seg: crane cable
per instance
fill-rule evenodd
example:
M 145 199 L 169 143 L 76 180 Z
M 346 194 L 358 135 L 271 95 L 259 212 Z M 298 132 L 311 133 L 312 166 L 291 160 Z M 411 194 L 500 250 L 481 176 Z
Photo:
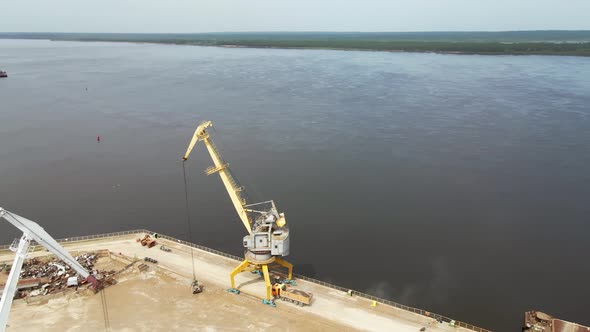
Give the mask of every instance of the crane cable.
M 105 290 L 104 287 L 101 291 L 100 289 L 103 312 L 103 316 L 105 325 L 105 331 L 108 332 L 111 330 L 110 325 L 110 321 L 108 313 L 108 309 L 106 299 Z
M 185 162 L 183 159 L 182 163 L 183 175 L 184 182 L 185 200 L 186 211 L 187 221 L 189 240 L 192 244 L 192 232 L 190 218 L 190 213 L 188 195 L 188 190 L 186 174 L 185 166 Z M 193 277 L 193 281 L 196 281 L 194 258 L 193 248 L 191 245 L 190 249 L 191 253 L 192 271 Z

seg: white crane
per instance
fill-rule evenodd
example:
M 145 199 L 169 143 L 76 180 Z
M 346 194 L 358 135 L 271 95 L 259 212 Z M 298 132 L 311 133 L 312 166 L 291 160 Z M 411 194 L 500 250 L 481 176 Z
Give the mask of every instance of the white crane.
M 78 273 L 79 277 L 84 278 L 96 288 L 98 283 L 95 277 L 92 275 L 38 224 L 34 222 L 4 209 L 0 207 L 0 217 L 3 218 L 23 232 L 20 240 L 16 239 L 11 248 L 16 254 L 11 270 L 0 301 L 0 332 L 4 332 L 7 324 L 10 310 L 17 287 L 18 281 L 24 260 L 26 259 L 31 240 L 41 245 L 54 254 Z

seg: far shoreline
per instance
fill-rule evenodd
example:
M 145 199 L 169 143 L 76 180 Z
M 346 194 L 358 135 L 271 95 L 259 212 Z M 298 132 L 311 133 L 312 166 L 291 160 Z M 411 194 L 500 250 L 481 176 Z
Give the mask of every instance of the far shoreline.
M 478 55 L 501 56 L 511 55 L 512 56 L 561 56 L 584 57 L 590 57 L 590 54 L 586 55 L 576 55 L 560 53 L 504 53 L 490 52 L 486 53 L 482 52 L 454 51 L 421 50 L 385 49 L 350 48 L 335 48 L 321 47 L 271 46 L 259 46 L 237 45 L 228 44 L 222 45 L 181 44 L 160 43 L 140 42 L 141 43 L 160 44 L 177 45 L 196 46 L 211 47 L 234 48 L 259 49 L 264 49 L 309 50 L 322 50 L 345 51 L 383 52 L 394 53 L 411 53 L 430 54 L 453 55 Z
M 186 46 L 209 47 L 243 49 L 265 49 L 288 50 L 321 50 L 344 51 L 378 52 L 395 53 L 409 53 L 430 54 L 453 55 L 474 55 L 497 56 L 552 56 L 575 57 L 590 57 L 590 54 L 575 54 L 543 52 L 481 52 L 459 51 L 422 50 L 386 49 L 360 48 L 346 48 L 298 46 L 247 45 L 235 44 L 218 44 L 214 45 L 210 44 L 170 42 L 162 41 L 144 41 L 122 40 L 63 39 L 43 39 L 39 38 L 34 40 L 45 40 L 55 42 L 101 42 L 162 45 Z M 9 38 L 16 40 L 32 40 L 31 38 Z
M 232 48 L 324 50 L 351 51 L 361 51 L 407 53 L 427 53 L 457 55 L 529 55 L 590 57 L 590 30 L 545 30 L 543 31 L 515 31 L 493 32 L 478 31 L 450 32 L 249 32 L 239 33 L 235 32 L 213 33 L 65 33 L 43 32 L 0 32 L 0 39 L 16 39 L 89 42 L 119 42 L 175 45 L 208 46 Z

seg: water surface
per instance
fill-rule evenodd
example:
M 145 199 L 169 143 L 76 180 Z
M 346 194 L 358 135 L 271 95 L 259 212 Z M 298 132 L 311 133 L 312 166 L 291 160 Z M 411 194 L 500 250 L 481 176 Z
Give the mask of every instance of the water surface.
M 590 58 L 535 56 L 465 56 L 400 53 L 307 50 L 235 49 L 166 45 L 0 40 L 0 65 L 11 77 L 0 80 L 0 206 L 41 223 L 55 238 L 142 228 L 188 239 L 180 159 L 197 124 L 203 120 L 214 120 L 216 143 L 253 200 L 274 199 L 287 216 L 292 236 L 290 259 L 301 273 L 499 331 L 518 331 L 525 310 L 537 309 L 588 325 L 590 308 L 588 220 L 590 213 Z M 218 178 L 202 173 L 211 162 L 203 147 L 198 145 L 187 165 L 193 230 L 191 241 L 235 254 L 241 254 L 241 238 L 245 233 Z M 19 234 L 5 222 L 0 225 L 0 242 L 7 243 Z

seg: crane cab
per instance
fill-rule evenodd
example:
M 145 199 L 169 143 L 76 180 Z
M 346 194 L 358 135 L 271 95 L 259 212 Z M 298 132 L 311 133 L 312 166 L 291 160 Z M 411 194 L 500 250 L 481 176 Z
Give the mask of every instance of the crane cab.
M 247 250 L 259 255 L 265 253 L 274 256 L 287 256 L 289 253 L 289 229 L 278 229 L 272 225 L 262 225 L 257 227 L 253 233 L 244 237 L 243 240 L 243 245 Z
M 258 251 L 269 250 L 269 238 L 267 232 L 258 232 L 260 233 L 255 233 L 251 235 L 248 235 L 243 238 L 243 243 L 244 247 L 250 250 Z

